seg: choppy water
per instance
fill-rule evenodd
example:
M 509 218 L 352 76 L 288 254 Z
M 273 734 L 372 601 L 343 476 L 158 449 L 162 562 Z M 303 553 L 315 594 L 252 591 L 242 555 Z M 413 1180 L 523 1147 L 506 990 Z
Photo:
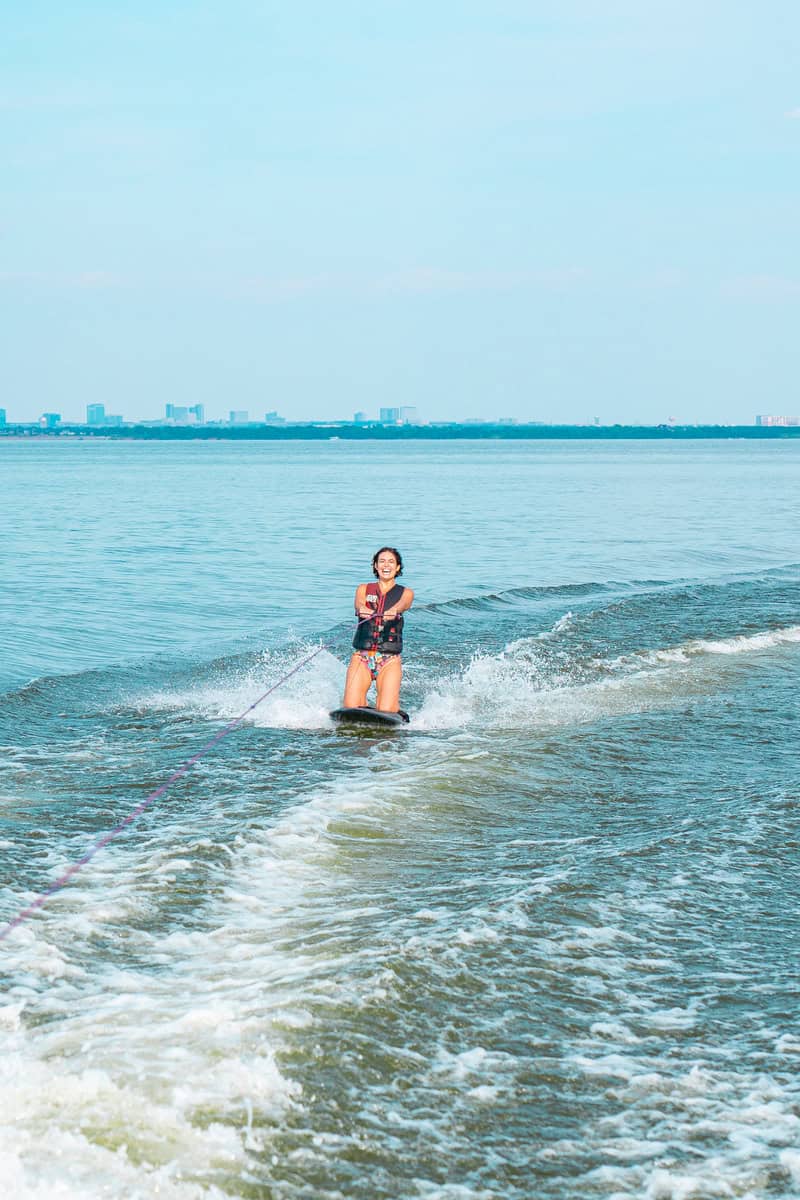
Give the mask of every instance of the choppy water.
M 325 648 L 0 948 L 0 1195 L 30 1200 L 79 1197 L 258 1198 L 278 1200 L 785 1197 L 800 1195 L 797 698 L 800 645 L 798 514 L 800 446 L 793 443 L 324 445 L 54 443 L 0 446 L 5 513 L 0 610 L 0 918 L 9 919 L 189 756 L 324 639 Z M 342 688 L 353 590 L 380 543 L 400 546 L 418 599 L 410 619 L 404 699 L 413 725 L 389 737 L 344 736 L 326 719 Z

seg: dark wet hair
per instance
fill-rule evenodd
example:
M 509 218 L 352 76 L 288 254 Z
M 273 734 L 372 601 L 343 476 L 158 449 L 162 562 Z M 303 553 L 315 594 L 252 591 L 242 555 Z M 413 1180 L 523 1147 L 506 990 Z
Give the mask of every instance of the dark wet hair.
M 397 576 L 401 575 L 403 569 L 402 558 L 399 552 L 396 548 L 388 546 L 383 546 L 373 555 L 372 564 L 373 574 L 378 577 L 377 563 L 380 555 L 386 551 L 394 555 L 398 565 Z

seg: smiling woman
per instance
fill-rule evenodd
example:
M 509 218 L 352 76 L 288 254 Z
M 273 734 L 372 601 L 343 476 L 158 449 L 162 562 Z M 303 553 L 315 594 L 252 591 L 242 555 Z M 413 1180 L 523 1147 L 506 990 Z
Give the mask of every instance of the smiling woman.
M 354 651 L 347 672 L 343 704 L 345 708 L 364 708 L 371 683 L 375 681 L 377 692 L 376 708 L 381 711 L 398 712 L 402 674 L 402 645 L 403 613 L 410 608 L 414 598 L 413 591 L 395 582 L 402 571 L 402 557 L 395 548 L 384 546 L 373 555 L 372 568 L 378 583 L 360 584 L 356 590 L 354 603 L 358 622 L 353 641 Z

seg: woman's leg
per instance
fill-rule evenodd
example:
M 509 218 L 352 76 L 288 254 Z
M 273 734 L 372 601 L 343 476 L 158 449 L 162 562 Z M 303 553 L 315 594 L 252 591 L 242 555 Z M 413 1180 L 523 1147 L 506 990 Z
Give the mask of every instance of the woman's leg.
M 377 682 L 377 697 L 376 708 L 383 711 L 392 712 L 397 712 L 399 708 L 400 690 L 402 678 L 402 667 L 400 656 L 394 656 L 384 663 L 379 672 Z
M 343 707 L 362 707 L 366 705 L 366 698 L 371 682 L 371 673 L 357 653 L 352 655 L 347 671 L 343 703 Z

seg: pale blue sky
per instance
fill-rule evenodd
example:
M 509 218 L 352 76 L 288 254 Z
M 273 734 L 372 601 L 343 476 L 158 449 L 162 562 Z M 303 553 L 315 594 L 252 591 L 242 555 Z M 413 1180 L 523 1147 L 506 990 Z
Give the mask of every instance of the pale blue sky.
M 505 416 L 544 421 L 752 421 L 757 412 L 798 413 L 798 315 L 800 308 L 800 8 L 794 0 L 756 4 L 729 0 L 527 0 L 275 3 L 270 0 L 71 0 L 3 4 L 0 31 L 0 238 L 0 316 L 4 330 L 0 400 L 10 419 L 33 419 L 46 409 L 81 420 L 90 401 L 131 418 L 162 416 L 164 403 L 204 403 L 210 418 L 244 407 L 257 419 L 273 408 L 293 419 L 330 419 L 393 404 L 413 404 L 429 420 Z

